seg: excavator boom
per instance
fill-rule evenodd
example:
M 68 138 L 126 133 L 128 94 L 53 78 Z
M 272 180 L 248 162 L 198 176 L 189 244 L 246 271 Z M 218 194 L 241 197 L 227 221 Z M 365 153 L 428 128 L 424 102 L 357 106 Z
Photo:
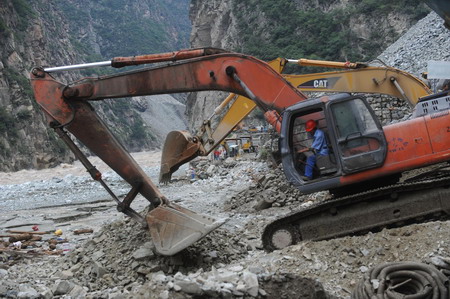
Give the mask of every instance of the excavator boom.
M 301 92 L 296 89 L 265 63 L 252 57 L 215 49 L 196 49 L 178 52 L 114 59 L 111 65 L 119 67 L 154 62 L 171 61 L 165 65 L 95 78 L 82 79 L 73 84 L 64 84 L 56 81 L 49 72 L 70 69 L 70 66 L 54 69 L 34 68 L 31 73 L 31 80 L 36 100 L 46 115 L 50 127 L 54 128 L 87 169 L 93 178 L 101 183 L 116 201 L 119 210 L 148 226 L 157 250 L 162 255 L 172 255 L 187 247 L 223 223 L 222 222 L 186 209 L 172 203 L 163 195 L 106 126 L 94 110 L 88 101 L 124 97 L 206 90 L 221 90 L 248 96 L 263 109 L 281 112 L 282 109 L 306 98 Z M 68 131 L 130 184 L 131 190 L 122 201 L 118 199 L 101 178 L 101 174 L 94 168 L 65 131 Z M 138 194 L 143 195 L 151 204 L 151 209 L 145 219 L 129 206 Z

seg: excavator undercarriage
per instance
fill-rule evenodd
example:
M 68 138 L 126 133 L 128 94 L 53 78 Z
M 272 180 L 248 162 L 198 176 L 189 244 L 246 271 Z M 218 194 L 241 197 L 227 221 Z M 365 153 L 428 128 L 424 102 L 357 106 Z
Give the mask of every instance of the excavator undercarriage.
M 400 183 L 350 195 L 334 198 L 328 201 L 319 203 L 302 211 L 295 211 L 267 225 L 263 233 L 262 239 L 265 250 L 270 251 L 281 249 L 305 240 L 325 240 L 350 235 L 364 234 L 370 231 L 379 231 L 385 228 L 389 228 L 444 218 L 448 218 L 450 214 L 450 166 L 445 165 L 439 168 L 408 179 Z

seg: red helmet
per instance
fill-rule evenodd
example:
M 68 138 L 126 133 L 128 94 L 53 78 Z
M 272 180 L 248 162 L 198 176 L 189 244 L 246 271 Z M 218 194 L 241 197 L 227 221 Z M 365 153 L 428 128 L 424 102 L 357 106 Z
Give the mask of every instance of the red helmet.
M 317 125 L 315 120 L 313 120 L 311 119 L 307 121 L 306 124 L 305 128 L 307 132 L 311 132 L 312 130 L 316 128 Z

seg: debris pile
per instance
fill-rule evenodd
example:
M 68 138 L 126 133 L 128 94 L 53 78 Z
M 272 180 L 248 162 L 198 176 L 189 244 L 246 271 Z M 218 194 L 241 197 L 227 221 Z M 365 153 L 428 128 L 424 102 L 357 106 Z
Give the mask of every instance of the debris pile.
M 294 276 L 287 273 L 282 274 L 269 271 L 263 267 L 240 262 L 246 259 L 249 253 L 257 249 L 245 242 L 245 231 L 232 233 L 224 229 L 218 229 L 177 255 L 169 257 L 158 256 L 154 254 L 153 245 L 148 234 L 144 233 L 139 229 L 139 225 L 127 219 L 126 221 L 117 221 L 102 229 L 99 233 L 95 234 L 92 240 L 68 254 L 64 259 L 61 266 L 65 273 L 59 273 L 55 269 L 55 276 L 64 276 L 69 285 L 78 290 L 80 286 L 88 286 L 89 294 L 93 296 L 102 296 L 107 291 L 115 295 L 140 294 L 159 293 L 158 298 L 173 298 L 178 294 L 182 299 L 186 296 L 227 297 L 266 297 L 271 293 L 275 296 L 274 289 L 289 281 L 295 284 Z M 309 279 L 301 279 L 309 282 L 310 287 L 303 293 L 311 292 L 321 294 L 326 294 L 321 284 Z M 270 286 L 265 290 L 264 285 Z M 69 295 L 74 295 L 70 290 Z
M 36 227 L 36 231 L 29 231 L 7 230 L 8 234 L 4 234 L 0 235 L 0 255 L 5 267 L 15 263 L 15 261 L 21 257 L 41 255 L 62 255 L 67 253 L 74 245 L 70 243 L 68 239 L 61 237 L 62 233 L 60 229 L 54 232 L 47 231 L 45 232 L 39 232 L 36 225 L 32 228 Z M 73 233 L 76 234 L 93 233 L 92 229 L 75 230 Z
M 197 297 L 204 298 L 273 298 L 277 297 L 286 298 L 307 298 L 328 299 L 337 298 L 326 293 L 321 283 L 312 279 L 301 277 L 288 273 L 269 273 L 263 269 L 257 266 L 252 266 L 245 268 L 239 264 L 233 264 L 223 268 L 217 269 L 213 267 L 211 271 L 205 272 L 201 270 L 185 275 L 178 273 L 173 276 L 166 276 L 162 273 L 158 273 L 154 275 L 149 283 L 141 288 L 137 293 L 144 296 L 155 289 L 155 285 L 159 285 L 166 289 L 160 293 L 159 298 L 176 298 L 174 296 L 184 294 L 181 298 L 193 298 Z
M 214 184 L 214 187 L 227 187 L 231 184 L 235 184 L 237 179 L 241 184 L 250 183 L 253 181 L 255 175 L 264 171 L 266 167 L 263 163 L 255 161 L 247 158 L 228 158 L 222 161 L 211 161 L 207 159 L 198 159 L 191 162 L 191 170 L 194 170 L 195 177 L 190 177 L 194 185 L 205 185 Z
M 186 280 L 190 272 L 206 271 L 215 266 L 221 272 L 221 267 L 233 261 L 243 258 L 247 253 L 247 244 L 241 242 L 239 237 L 224 230 L 217 230 L 184 251 L 174 256 L 168 257 L 156 256 L 153 250 L 154 246 L 148 233 L 142 230 L 138 224 L 126 218 L 126 221 L 118 221 L 106 226 L 84 245 L 73 250 L 63 258 L 61 269 L 65 269 L 64 274 L 72 286 L 88 286 L 89 293 L 100 294 L 106 289 L 112 290 L 118 286 L 125 291 L 139 288 L 147 281 L 157 281 L 161 282 L 172 279 L 183 277 L 183 281 L 166 290 L 191 292 Z M 60 275 L 56 269 L 54 275 Z
M 419 262 L 431 258 L 437 263 L 436 256 L 448 256 L 450 222 L 437 222 L 383 231 L 379 233 L 317 242 L 303 242 L 280 251 L 265 253 L 261 247 L 261 232 L 266 223 L 279 216 L 295 204 L 279 208 L 273 206 L 263 210 L 255 211 L 256 197 L 263 186 L 288 194 L 280 169 L 270 169 L 262 162 L 252 160 L 235 162 L 228 161 L 227 167 L 218 164 L 210 177 L 164 187 L 165 194 L 179 194 L 182 204 L 191 205 L 194 210 L 199 211 L 200 207 L 210 209 L 210 215 L 217 215 L 224 212 L 222 196 L 236 200 L 248 198 L 247 207 L 238 207 L 229 211 L 230 220 L 222 226 L 177 255 L 170 257 L 155 256 L 149 233 L 134 221 L 124 217 L 114 216 L 110 219 L 120 219 L 101 226 L 86 242 L 78 242 L 63 255 L 39 255 L 32 259 L 0 254 L 0 297 L 23 298 L 81 297 L 96 298 L 148 298 L 150 293 L 155 298 L 226 297 L 250 297 L 271 298 L 275 297 L 300 298 L 321 298 L 347 298 L 368 269 L 380 263 L 407 260 Z M 306 197 L 297 203 L 301 206 L 319 200 L 327 194 Z M 236 196 L 253 190 L 254 196 Z M 206 164 L 202 168 L 206 170 L 211 166 Z M 68 237 L 72 242 L 76 235 Z
M 291 274 L 286 273 L 270 272 L 263 267 L 244 263 L 249 253 L 258 249 L 245 241 L 246 231 L 232 233 L 224 229 L 218 229 L 177 255 L 169 257 L 155 255 L 154 248 L 148 233 L 142 230 L 138 224 L 129 219 L 112 222 L 93 235 L 92 239 L 78 247 L 69 250 L 66 255 L 52 263 L 36 262 L 31 269 L 20 268 L 20 263 L 7 267 L 0 275 L 8 278 L 0 289 L 0 296 L 19 297 L 26 291 L 27 296 L 48 298 L 56 296 L 84 297 L 88 295 L 97 298 L 113 298 L 117 296 L 130 296 L 156 294 L 154 298 L 184 298 L 199 295 L 209 297 L 265 297 L 276 294 L 274 287 L 281 287 L 290 281 L 294 286 L 296 282 Z M 313 280 L 301 278 L 308 282 L 309 289 L 301 292 L 316 292 L 324 295 L 323 286 Z M 25 284 L 14 284 L 19 279 L 31 281 Z M 35 277 L 47 277 L 42 281 L 32 280 Z
M 261 210 L 273 207 L 291 206 L 296 208 L 299 207 L 301 208 L 310 206 L 314 203 L 325 200 L 332 196 L 326 191 L 308 195 L 302 195 L 299 190 L 288 182 L 280 166 L 276 168 L 266 168 L 264 172 L 260 172 L 254 175 L 252 183 L 245 189 L 232 196 L 225 204 L 225 208 L 229 210 L 236 210 L 241 212 L 255 210 Z

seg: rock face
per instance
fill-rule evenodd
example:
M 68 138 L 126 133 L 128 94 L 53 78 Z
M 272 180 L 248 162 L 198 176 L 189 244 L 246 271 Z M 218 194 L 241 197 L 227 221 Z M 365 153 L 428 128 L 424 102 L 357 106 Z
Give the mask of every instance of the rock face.
M 192 48 L 203 47 L 212 47 L 226 49 L 233 49 L 237 47 L 239 40 L 237 30 L 237 20 L 233 13 L 232 7 L 233 5 L 233 0 L 217 1 L 209 1 L 193 0 L 190 6 L 190 18 L 193 25 L 192 28 L 190 42 Z M 224 92 L 210 91 L 191 93 L 188 98 L 186 112 L 188 119 L 189 126 L 193 131 L 201 125 L 203 120 L 209 117 L 217 106 L 228 94 Z
M 29 82 L 29 71 L 35 66 L 56 66 L 108 60 L 115 56 L 122 56 L 171 51 L 176 49 L 188 47 L 188 36 L 190 29 L 187 12 L 188 0 L 172 1 L 146 0 L 134 1 L 129 6 L 123 1 L 115 1 L 111 6 L 102 2 L 70 1 L 20 1 L 4 0 L 0 6 L 0 99 L 0 171 L 14 171 L 26 168 L 45 168 L 73 160 L 73 156 L 46 123 L 43 114 L 34 100 L 33 92 Z M 123 100 L 110 100 L 100 104 L 94 104 L 98 112 L 112 130 L 130 151 L 136 151 L 160 147 L 167 132 L 173 129 L 185 129 L 186 125 L 183 116 L 185 107 L 172 97 L 155 96 Z M 96 70 L 55 73 L 55 77 L 62 82 L 72 82 L 82 77 L 103 74 L 108 71 Z M 110 22 L 114 15 L 116 22 Z
M 55 163 L 55 152 L 59 156 L 58 160 L 69 161 L 70 155 L 57 143 L 55 134 L 45 126 L 43 116 L 32 101 L 32 91 L 28 81 L 28 73 L 32 65 L 47 65 L 51 61 L 62 63 L 81 59 L 68 43 L 69 37 L 63 26 L 53 26 L 57 23 L 64 24 L 62 15 L 57 11 L 53 10 L 53 5 L 45 4 L 37 6 L 35 10 L 28 6 L 24 8 L 13 1 L 5 1 L 0 8 L 2 29 L 0 37 L 3 45 L 0 50 L 0 112 L 1 116 L 0 133 L 0 170 L 16 170 L 28 167 L 40 168 Z M 47 14 L 48 18 L 37 18 L 41 14 Z M 65 46 L 54 46 L 56 42 Z M 67 76 L 63 79 L 70 80 L 71 78 Z M 11 28 L 21 28 L 15 31 Z M 45 53 L 42 49 L 46 49 Z
M 327 17 L 329 21 L 339 19 L 339 26 L 348 30 L 347 39 L 337 51 L 334 60 L 348 60 L 349 48 L 365 60 L 374 59 L 375 55 L 369 56 L 368 51 L 379 53 L 394 41 L 416 22 L 418 15 L 426 15 L 427 8 L 417 6 L 408 13 L 402 8 L 386 9 L 390 4 L 380 3 L 366 7 L 362 7 L 360 2 L 351 0 L 309 1 L 302 0 L 290 1 L 280 1 L 276 4 L 270 5 L 260 1 L 235 1 L 231 0 L 217 1 L 193 0 L 190 7 L 190 17 L 192 24 L 191 43 L 192 47 L 218 47 L 260 57 L 267 60 L 274 59 L 268 53 L 279 56 L 302 52 L 309 53 L 307 35 L 321 35 L 319 25 L 314 18 L 314 11 Z M 190 128 L 197 128 L 202 119 L 208 118 L 214 109 L 227 95 L 215 92 L 202 92 L 190 95 L 187 105 L 187 112 Z M 302 16 L 299 12 L 305 12 L 306 18 L 304 23 L 295 23 L 293 19 L 285 21 L 280 11 L 292 10 L 300 14 L 292 16 Z M 320 37 L 323 41 L 337 38 L 339 30 L 335 29 Z M 259 47 L 251 44 L 249 39 L 253 36 L 260 41 Z M 294 44 L 295 40 L 304 38 L 304 43 Z M 288 31 L 290 35 L 287 42 L 282 43 Z M 247 118 L 247 122 L 256 122 L 256 119 Z M 305 47 L 300 50 L 290 48 L 298 46 Z M 312 58 L 303 56 L 285 58 Z M 320 68 L 310 72 L 321 72 Z M 316 55 L 315 59 L 325 59 Z M 292 6 L 282 8 L 284 4 Z M 318 24 L 311 27 L 309 23 Z M 291 26 L 298 26 L 291 30 Z M 339 38 L 336 43 L 340 42 Z
M 235 48 L 239 43 L 237 19 L 234 15 L 233 8 L 233 0 L 217 1 L 203 1 L 195 0 L 191 2 L 190 11 L 190 18 L 193 25 L 190 39 L 192 47 L 204 47 L 208 46 L 226 49 Z

